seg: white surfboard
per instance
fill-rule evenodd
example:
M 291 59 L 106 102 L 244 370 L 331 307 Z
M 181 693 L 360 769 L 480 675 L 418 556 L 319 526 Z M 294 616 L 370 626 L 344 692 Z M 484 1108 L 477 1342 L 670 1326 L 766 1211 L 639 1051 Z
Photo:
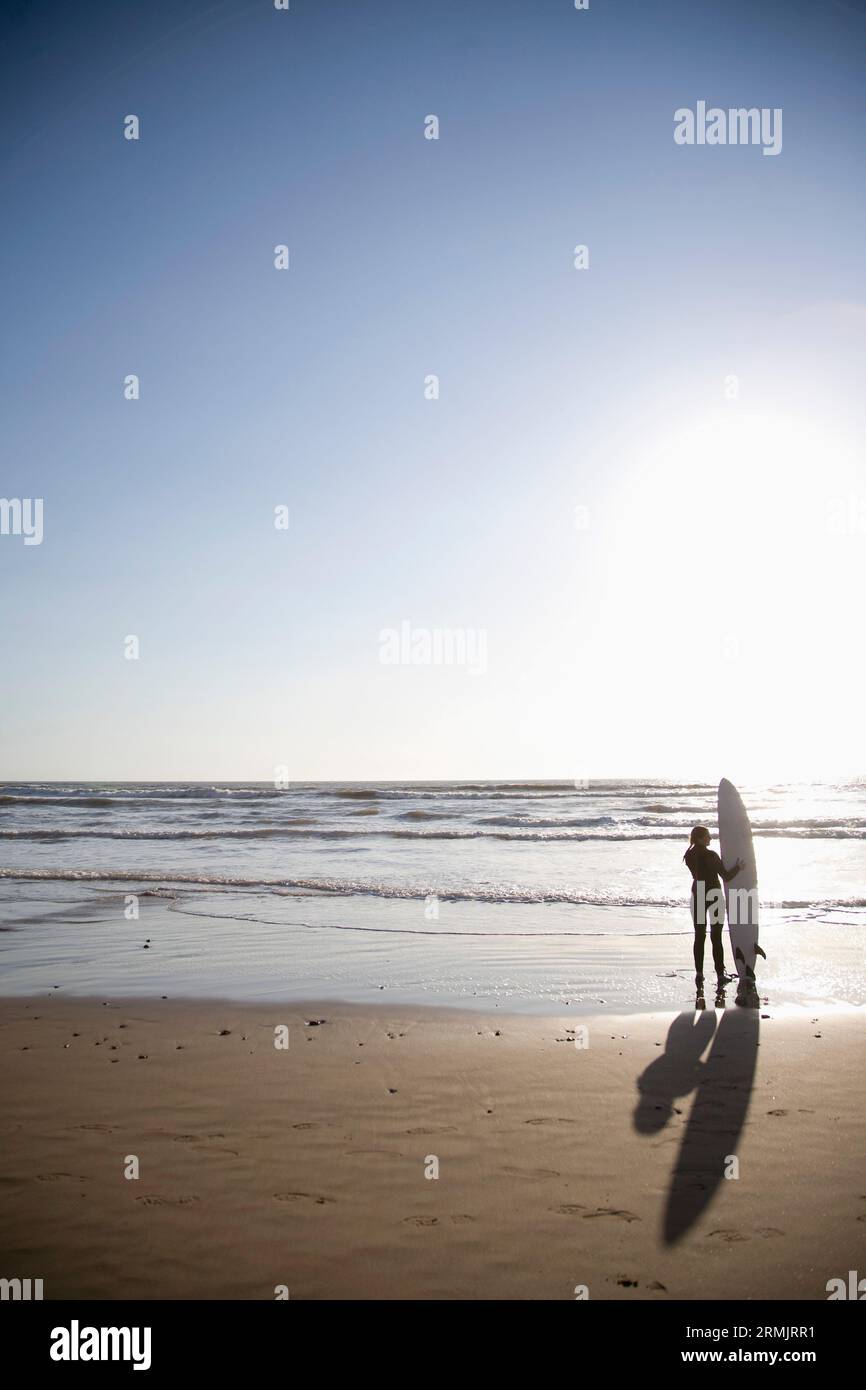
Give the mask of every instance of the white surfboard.
M 729 780 L 723 778 L 718 787 L 718 814 L 720 855 L 726 870 L 739 860 L 742 866 L 736 876 L 724 885 L 730 940 L 739 979 L 738 997 L 755 991 L 755 965 L 758 954 L 763 955 L 758 944 L 758 881 L 752 833 L 748 815 L 738 791 Z

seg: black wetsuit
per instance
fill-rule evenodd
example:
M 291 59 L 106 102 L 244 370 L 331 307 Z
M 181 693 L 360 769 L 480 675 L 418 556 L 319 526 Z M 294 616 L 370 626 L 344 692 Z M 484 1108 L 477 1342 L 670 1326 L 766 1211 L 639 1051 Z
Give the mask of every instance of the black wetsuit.
M 725 973 L 722 933 L 724 922 L 724 896 L 720 879 L 732 876 L 726 872 L 718 854 L 703 845 L 691 845 L 683 858 L 692 875 L 691 911 L 694 928 L 694 961 L 697 975 L 703 977 L 703 964 L 707 921 L 709 919 L 713 960 L 717 975 L 721 976 Z M 703 906 L 698 900 L 698 882 L 703 882 Z

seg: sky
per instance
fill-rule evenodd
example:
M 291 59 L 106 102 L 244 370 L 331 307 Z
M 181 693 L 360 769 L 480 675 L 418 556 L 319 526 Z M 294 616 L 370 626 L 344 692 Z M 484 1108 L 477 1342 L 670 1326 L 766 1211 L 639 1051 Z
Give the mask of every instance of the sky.
M 619 775 L 781 780 L 864 772 L 862 601 L 866 563 L 864 179 L 866 0 L 710 4 L 501 0 L 292 0 L 287 12 L 264 0 L 5 5 L 3 10 L 0 145 L 4 198 L 2 389 L 5 421 L 0 497 L 43 500 L 42 543 L 0 534 L 1 777 L 8 780 L 581 778 Z M 706 106 L 782 109 L 782 150 L 768 157 L 759 145 L 677 145 L 674 112 Z M 462 662 L 434 661 L 447 633 Z M 126 116 L 139 117 L 139 139 L 124 139 Z M 289 247 L 288 270 L 275 268 L 275 246 Z M 127 376 L 139 377 L 139 399 L 125 398 Z

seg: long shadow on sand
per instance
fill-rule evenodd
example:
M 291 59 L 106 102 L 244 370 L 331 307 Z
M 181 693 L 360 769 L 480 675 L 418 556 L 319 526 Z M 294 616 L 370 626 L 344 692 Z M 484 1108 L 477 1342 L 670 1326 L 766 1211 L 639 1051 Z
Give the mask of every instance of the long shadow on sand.
M 697 1093 L 671 1178 L 663 1220 L 663 1242 L 671 1246 L 683 1237 L 709 1206 L 724 1175 L 727 1158 L 735 1153 L 749 1106 L 756 1067 L 759 1025 L 757 1009 L 737 1009 L 722 1013 L 718 1021 L 714 1011 L 681 1013 L 674 1021 L 668 1033 L 665 1052 L 646 1068 L 636 1083 L 640 1096 L 634 1115 L 635 1128 L 642 1134 L 659 1133 L 672 1117 L 674 1099 Z M 700 1059 L 711 1039 L 712 1045 L 704 1063 Z

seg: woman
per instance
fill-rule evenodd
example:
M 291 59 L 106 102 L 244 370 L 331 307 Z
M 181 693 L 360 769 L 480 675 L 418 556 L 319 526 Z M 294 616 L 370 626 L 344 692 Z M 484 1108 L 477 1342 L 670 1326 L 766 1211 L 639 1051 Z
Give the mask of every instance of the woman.
M 697 993 L 702 996 L 704 984 L 703 966 L 707 920 L 709 919 L 713 959 L 717 977 L 717 990 L 721 993 L 727 980 L 722 939 L 724 920 L 724 896 L 720 880 L 730 881 L 742 868 L 740 860 L 731 868 L 726 870 L 718 854 L 709 849 L 710 833 L 706 826 L 693 827 L 690 836 L 690 846 L 683 858 L 692 875 L 691 911 L 694 928 L 694 960 L 696 973 L 695 982 Z

